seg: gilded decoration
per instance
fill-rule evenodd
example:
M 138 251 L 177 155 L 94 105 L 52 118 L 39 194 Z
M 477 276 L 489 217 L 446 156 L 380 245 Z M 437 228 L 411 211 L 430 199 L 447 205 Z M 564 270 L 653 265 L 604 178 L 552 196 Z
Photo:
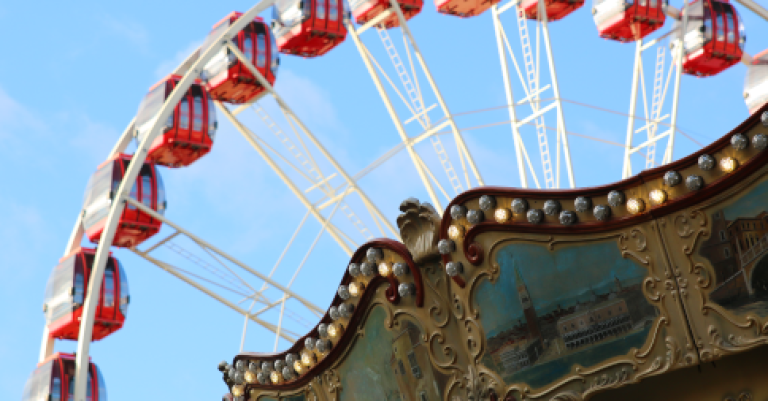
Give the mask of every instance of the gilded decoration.
M 702 362 L 717 360 L 723 356 L 747 350 L 768 343 L 768 260 L 765 256 L 768 250 L 768 172 L 763 161 L 754 172 L 729 186 L 722 192 L 665 218 L 670 224 L 662 230 L 670 257 L 679 268 L 675 273 L 677 280 L 686 284 L 686 292 L 682 292 L 683 301 Z M 751 146 L 741 150 L 725 149 L 722 155 L 738 160 L 740 166 L 736 170 L 748 168 L 745 162 L 757 157 L 763 152 Z M 744 134 L 749 139 L 760 133 L 768 132 L 767 128 L 756 124 Z
M 349 401 L 354 400 L 463 401 L 584 400 L 768 401 L 768 382 L 765 378 L 768 336 L 768 152 L 755 145 L 755 135 L 768 132 L 754 115 L 726 136 L 694 155 L 617 183 L 598 188 L 546 191 L 488 187 L 467 190 L 452 201 L 441 217 L 433 207 L 412 198 L 402 202 L 397 222 L 403 242 L 381 239 L 365 243 L 339 271 L 342 278 L 333 301 L 317 326 L 284 352 L 273 354 L 242 353 L 219 367 L 229 391 L 225 398 L 232 401 Z M 738 135 L 738 148 L 730 140 Z

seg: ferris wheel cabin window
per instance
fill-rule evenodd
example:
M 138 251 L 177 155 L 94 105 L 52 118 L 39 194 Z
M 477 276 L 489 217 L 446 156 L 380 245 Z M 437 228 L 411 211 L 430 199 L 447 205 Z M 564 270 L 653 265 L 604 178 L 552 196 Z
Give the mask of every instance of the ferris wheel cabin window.
M 140 135 L 145 133 L 150 128 L 149 124 L 155 117 L 164 103 L 166 96 L 166 85 L 163 83 L 152 89 L 148 95 L 144 99 L 140 105 L 139 110 L 136 117 L 135 126 Z M 172 127 L 172 119 L 170 124 Z
M 98 401 L 108 401 L 107 391 L 104 378 L 102 373 L 97 365 L 93 365 L 96 371 L 98 387 Z
M 256 68 L 264 68 L 266 63 L 266 42 L 264 36 L 265 35 L 261 33 L 257 35 L 257 49 Z
M 83 305 L 84 299 L 84 295 L 85 285 L 83 273 L 81 271 L 75 273 L 74 279 L 73 296 L 73 303 L 76 305 Z
M 104 307 L 114 307 L 115 301 L 114 269 L 110 266 L 105 269 L 103 281 L 104 281 Z
M 126 274 L 122 265 L 118 260 L 117 265 L 119 274 L 120 284 L 120 302 L 119 306 L 121 314 L 125 317 L 127 316 L 127 312 L 130 299 L 130 295 L 129 286 Z M 101 378 L 101 375 L 98 376 Z

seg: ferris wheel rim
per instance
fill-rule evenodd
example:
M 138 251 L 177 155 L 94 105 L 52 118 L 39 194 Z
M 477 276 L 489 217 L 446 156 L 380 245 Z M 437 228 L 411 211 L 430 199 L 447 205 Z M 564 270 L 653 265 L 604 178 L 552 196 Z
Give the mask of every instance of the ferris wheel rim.
M 206 58 L 210 58 L 209 54 L 216 52 L 212 49 L 219 47 L 230 47 L 233 51 L 237 52 L 237 47 L 232 45 L 231 41 L 225 41 L 225 43 L 218 43 L 207 49 L 198 48 L 194 53 L 198 53 L 198 57 L 194 60 L 189 67 L 183 74 L 182 83 L 173 92 L 166 101 L 157 119 L 153 125 L 152 133 L 145 138 L 139 145 L 137 152 L 139 161 L 135 163 L 135 159 L 132 160 L 128 171 L 126 171 L 126 178 L 133 176 L 133 178 L 128 179 L 124 179 L 120 186 L 121 189 L 118 192 L 118 200 L 112 208 L 111 206 L 107 225 L 112 229 L 110 230 L 105 230 L 106 235 L 102 236 L 102 241 L 106 238 L 114 238 L 114 227 L 117 223 L 115 220 L 115 214 L 120 214 L 120 212 L 116 212 L 116 210 L 122 210 L 126 202 L 131 203 L 138 207 L 142 207 L 144 206 L 137 202 L 132 202 L 126 190 L 124 183 L 127 182 L 132 182 L 137 172 L 137 168 L 130 169 L 135 165 L 140 166 L 146 158 L 146 150 L 145 148 L 150 138 L 153 139 L 158 135 L 158 127 L 164 119 L 160 118 L 174 108 L 167 105 L 175 103 L 169 99 L 176 95 L 183 94 L 195 78 L 189 79 L 190 75 L 199 76 L 197 72 L 201 66 L 205 64 Z M 117 150 L 126 148 L 131 139 L 130 134 L 133 128 L 133 119 L 110 153 L 110 157 L 115 154 L 120 152 Z M 67 245 L 68 250 L 72 249 L 74 243 L 73 240 L 77 237 L 82 237 L 82 212 L 78 217 L 76 223 Z M 241 19 L 252 13 L 255 15 L 262 11 L 273 4 L 275 0 L 262 0 L 247 12 L 243 14 L 240 18 Z M 78 360 L 80 362 L 80 355 L 84 355 L 83 358 L 87 357 L 89 348 L 80 346 L 81 340 L 78 340 Z M 81 392 L 75 395 L 83 396 L 82 392 L 85 384 L 78 384 L 83 381 L 78 378 L 76 390 Z M 223 37 L 233 32 L 238 32 L 240 28 L 236 29 L 234 28 L 238 25 L 234 24 L 221 36 Z M 101 252 L 97 255 L 98 265 L 103 265 L 102 261 L 106 258 L 104 257 Z M 193 54 L 180 66 L 176 70 L 182 69 L 189 59 L 195 59 L 194 54 Z M 89 301 L 92 297 L 92 291 L 89 291 L 86 300 L 86 305 L 90 305 Z M 400 10 L 399 7 L 395 7 L 400 17 L 404 19 Z M 255 10 L 264 3 L 263 10 L 256 12 Z M 751 2 L 751 0 L 735 0 L 738 2 L 743 4 L 743 2 Z M 86 306 L 85 309 L 93 312 L 94 306 L 90 307 Z M 78 376 L 80 378 L 80 366 L 82 365 L 78 362 Z M 44 352 L 46 346 L 44 345 L 41 350 L 41 358 Z M 94 270 L 94 275 L 99 278 L 99 273 L 95 273 L 99 268 Z M 84 321 L 84 327 L 88 327 L 87 318 Z M 354 178 L 349 177 L 347 181 L 355 182 Z M 403 26 L 404 29 L 408 29 L 407 25 L 404 21 Z M 263 79 L 260 74 L 255 74 L 258 78 Z M 395 0 L 391 0 L 393 5 L 397 4 Z M 106 243 L 110 244 L 112 240 L 108 239 Z M 103 275 L 103 266 L 99 269 Z M 454 127 L 456 132 L 459 132 L 458 127 Z M 244 58 L 241 52 L 238 57 Z M 270 91 L 274 92 L 274 89 L 270 86 Z M 82 331 L 81 333 L 80 338 L 84 338 Z M 44 333 L 44 344 L 46 340 L 46 336 Z M 44 331 L 47 335 L 47 326 Z M 103 248 L 109 249 L 111 247 L 108 246 Z M 542 13 L 545 15 L 544 19 L 546 20 L 546 13 Z M 100 279 L 94 282 L 101 282 L 101 279 Z M 93 316 L 93 313 L 89 313 L 89 316 Z M 393 231 L 393 234 L 397 235 L 398 234 Z M 81 348 L 85 351 L 81 353 Z M 200 52 L 204 50 L 205 50 L 201 55 Z M 88 329 L 84 330 L 87 334 Z M 113 231 L 109 235 L 109 231 Z M 99 286 L 92 286 L 97 288 Z M 247 22 L 243 22 L 244 25 Z M 314 144 L 318 146 L 322 145 Z M 87 335 L 89 338 L 90 334 Z

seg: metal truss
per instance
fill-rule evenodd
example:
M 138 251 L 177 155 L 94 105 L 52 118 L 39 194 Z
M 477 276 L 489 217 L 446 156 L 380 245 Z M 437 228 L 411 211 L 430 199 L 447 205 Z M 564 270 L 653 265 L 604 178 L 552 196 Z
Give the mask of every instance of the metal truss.
M 435 190 L 435 186 L 448 202 L 451 198 L 432 171 L 413 147 L 424 139 L 429 139 L 439 159 L 442 168 L 453 190 L 454 195 L 472 187 L 472 176 L 477 185 L 484 185 L 481 175 L 475 164 L 456 124 L 427 66 L 397 1 L 390 0 L 391 7 L 358 29 L 349 21 L 346 27 L 365 64 L 405 147 L 409 154 L 434 206 L 442 213 L 442 204 Z M 399 84 L 392 79 L 361 40 L 361 34 L 375 27 L 398 76 Z M 393 15 L 397 15 L 403 38 L 403 47 L 407 60 L 406 65 L 388 31 L 380 23 Z M 457 172 L 440 138 L 436 133 L 446 128 L 450 129 L 457 147 L 462 172 Z M 383 77 L 407 109 L 407 118 L 401 117 L 393 104 L 389 93 L 382 82 Z M 436 103 L 426 106 L 417 71 L 421 72 L 425 77 Z M 420 133 L 415 136 L 409 135 L 406 125 L 416 121 L 420 127 Z M 443 116 L 436 121 L 432 120 L 429 113 L 439 108 Z M 464 183 L 458 174 L 463 173 Z
M 88 360 L 96 307 L 106 264 L 120 216 L 128 203 L 164 222 L 175 231 L 145 250 L 129 249 L 134 253 L 241 314 L 276 334 L 275 348 L 280 338 L 292 342 L 301 335 L 285 328 L 283 317 L 291 314 L 286 301 L 293 300 L 318 318 L 325 311 L 289 290 L 321 236 L 327 231 L 348 255 L 358 244 L 332 221 L 339 208 L 365 240 L 373 235 L 344 199 L 349 195 L 356 192 L 382 234 L 399 237 L 392 225 L 359 187 L 356 182 L 363 174 L 353 178 L 339 165 L 272 87 L 230 40 L 259 14 L 272 6 L 274 0 L 266 0 L 260 2 L 240 17 L 208 49 L 199 49 L 192 54 L 176 69 L 176 73 L 183 76 L 160 110 L 148 135 L 140 142 L 115 195 L 106 219 L 106 224 L 98 246 L 85 299 L 76 356 L 75 401 L 85 401 Z M 266 89 L 264 95 L 272 95 L 291 126 L 297 142 L 292 139 L 260 108 L 251 104 L 242 105 L 231 111 L 221 103 L 216 105 L 309 210 L 272 270 L 268 275 L 250 267 L 128 196 L 129 190 L 146 158 L 149 146 L 160 133 L 162 125 L 159 121 L 165 121 L 211 58 L 227 46 L 246 66 Z M 310 214 L 320 222 L 321 229 L 303 260 L 296 268 L 292 278 L 287 285 L 282 285 L 271 278 Z M 239 113 L 251 107 L 283 145 L 291 156 L 285 157 L 242 123 L 237 117 Z M 152 253 L 164 246 L 217 276 L 220 280 L 212 280 L 162 260 Z M 172 241 L 183 237 L 190 240 L 217 262 L 211 265 Z M 65 255 L 78 247 L 84 235 L 81 212 L 66 247 Z M 125 150 L 132 139 L 133 121 L 123 133 L 107 159 Z M 45 329 L 40 354 L 41 361 L 53 352 L 53 341 Z M 254 276 L 261 281 L 261 288 L 257 289 L 236 273 L 230 264 Z M 212 290 L 211 285 L 241 296 L 239 303 L 232 301 Z M 266 321 L 260 316 L 280 306 L 278 324 Z M 276 162 L 275 157 L 287 164 L 299 179 L 295 180 Z M 277 299 L 270 299 L 264 291 L 269 289 L 283 293 Z M 318 156 L 327 170 L 334 170 L 325 175 L 318 161 Z M 321 193 L 312 202 L 308 195 L 314 192 Z M 239 305 L 249 300 L 251 304 L 247 310 Z M 331 179 L 342 180 L 341 184 L 333 183 Z M 256 305 L 261 305 L 257 311 L 252 311 Z
M 666 147 L 662 155 L 660 165 L 670 163 L 673 159 L 673 153 L 676 136 L 682 73 L 683 48 L 682 43 L 683 35 L 680 35 L 673 49 L 672 60 L 667 70 L 666 64 L 666 38 L 674 32 L 671 31 L 646 43 L 643 39 L 636 41 L 635 59 L 634 63 L 624 160 L 622 171 L 622 178 L 628 178 L 634 174 L 632 166 L 632 154 L 644 152 L 645 170 L 657 166 L 656 149 L 660 140 L 668 138 Z M 651 99 L 649 108 L 647 87 L 645 81 L 645 71 L 642 57 L 644 52 L 656 48 L 656 59 L 653 78 L 653 87 L 650 93 Z M 735 0 L 764 19 L 768 20 L 768 10 L 750 0 Z M 673 92 L 669 107 L 669 113 L 661 115 L 664 109 L 670 83 L 674 76 Z M 668 17 L 679 20 L 681 12 L 673 7 L 667 5 L 665 13 Z M 638 88 L 643 102 L 644 118 L 638 118 L 637 114 Z M 644 141 L 635 146 L 635 135 L 645 132 Z M 748 65 L 752 63 L 752 57 L 745 52 L 741 62 Z M 680 29 L 687 24 L 687 14 L 683 14 Z M 636 120 L 642 120 L 642 125 L 636 129 Z M 663 126 L 663 131 L 659 133 L 659 126 Z
M 575 183 L 561 98 L 550 40 L 547 18 L 544 1 L 538 1 L 540 20 L 535 23 L 535 44 L 532 43 L 528 28 L 529 23 L 519 5 L 519 0 L 512 0 L 506 3 L 494 5 L 491 9 L 501 68 L 514 142 L 521 187 L 525 188 L 529 187 L 528 174 L 532 177 L 537 188 L 542 187 L 525 146 L 520 129 L 534 120 L 536 129 L 537 143 L 542 165 L 544 189 L 561 188 L 561 171 L 564 166 L 571 188 L 575 187 Z M 521 70 L 520 65 L 501 21 L 501 14 L 511 9 L 515 13 L 525 70 Z M 556 150 L 554 165 L 550 153 L 545 114 L 551 110 L 555 111 L 557 120 L 556 133 Z M 526 96 L 521 99 L 515 99 L 507 60 L 511 60 Z M 542 86 L 541 59 L 541 45 L 543 41 L 545 56 L 548 68 L 549 84 Z M 531 114 L 525 115 L 518 113 L 517 107 L 526 103 L 530 106 Z M 544 102 L 541 95 L 548 90 L 552 91 L 552 98 Z
M 637 40 L 634 61 L 629 113 L 623 166 L 622 171 L 622 178 L 627 178 L 633 175 L 632 162 L 632 155 L 639 152 L 645 151 L 645 170 L 656 166 L 656 150 L 658 143 L 661 139 L 668 138 L 666 147 L 663 153 L 660 165 L 666 164 L 672 161 L 676 129 L 682 68 L 682 48 L 679 41 L 674 51 L 672 63 L 666 69 L 666 38 L 673 32 L 670 32 L 646 43 L 643 39 Z M 649 107 L 647 86 L 645 80 L 645 71 L 642 54 L 649 49 L 656 49 L 656 60 L 654 68 L 650 107 Z M 670 83 L 674 76 L 674 86 L 669 113 L 662 115 Z M 643 102 L 644 119 L 637 117 L 638 88 Z M 645 141 L 633 146 L 635 135 L 645 132 Z M 636 123 L 639 118 L 644 123 L 636 129 Z M 663 133 L 658 132 L 660 124 L 664 127 Z

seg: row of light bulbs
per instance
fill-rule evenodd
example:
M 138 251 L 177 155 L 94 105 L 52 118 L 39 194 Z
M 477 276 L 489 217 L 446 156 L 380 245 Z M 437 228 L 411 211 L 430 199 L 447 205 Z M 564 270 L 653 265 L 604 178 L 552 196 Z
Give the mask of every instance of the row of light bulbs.
M 300 357 L 295 354 L 287 354 L 284 359 L 280 359 L 269 362 L 254 362 L 238 361 L 232 366 L 223 361 L 218 367 L 235 383 L 230 391 L 236 401 L 245 401 L 245 385 L 250 384 L 279 384 L 286 380 L 291 380 L 297 378 L 306 372 L 319 361 L 317 356 L 325 356 L 331 350 L 333 343 L 341 337 L 344 331 L 344 325 L 339 320 L 343 318 L 350 319 L 355 309 L 353 302 L 343 302 L 338 305 L 330 306 L 329 315 L 334 322 L 318 324 L 317 331 L 320 338 L 307 337 L 304 342 L 304 349 L 300 353 Z M 391 263 L 384 261 L 382 250 L 377 248 L 369 248 L 366 253 L 366 261 L 362 263 L 353 263 L 349 265 L 348 272 L 353 278 L 349 284 L 339 286 L 337 293 L 343 301 L 348 301 L 363 294 L 366 287 L 366 278 L 371 278 L 377 273 L 385 278 L 391 275 L 399 277 L 406 276 L 409 272 L 407 264 L 401 262 Z M 410 282 L 399 284 L 398 291 L 402 297 L 415 295 L 415 285 Z
M 496 222 L 502 224 L 511 221 L 514 214 L 525 214 L 529 223 L 538 224 L 544 220 L 544 215 L 559 215 L 560 224 L 569 225 L 577 222 L 577 212 L 585 213 L 593 206 L 589 197 L 577 197 L 574 202 L 576 212 L 567 210 L 561 211 L 560 203 L 555 200 L 546 200 L 542 209 L 529 209 L 527 200 L 519 198 L 513 199 L 511 203 L 511 210 L 507 208 L 496 208 L 497 203 L 495 197 L 488 195 L 482 195 L 479 200 L 480 210 L 467 209 L 464 205 L 453 205 L 450 210 L 451 217 L 456 222 L 450 225 L 447 233 L 449 238 L 441 240 L 438 244 L 439 254 L 447 255 L 456 250 L 456 242 L 464 237 L 466 228 L 457 222 L 465 217 L 470 226 L 477 224 L 485 220 L 485 213 L 493 212 L 493 217 Z M 739 163 L 735 157 L 723 156 L 718 163 L 712 155 L 704 154 L 699 157 L 698 166 L 701 170 L 708 171 L 713 170 L 717 164 L 722 172 L 730 173 L 738 169 Z M 618 207 L 625 202 L 624 192 L 613 190 L 607 195 L 608 205 L 596 205 L 593 210 L 594 217 L 599 221 L 607 221 L 611 214 L 611 207 Z M 745 135 L 737 133 L 730 138 L 731 146 L 739 152 L 750 146 L 750 139 Z M 626 201 L 627 211 L 632 214 L 642 213 L 646 208 L 645 201 L 641 198 L 631 198 Z M 648 198 L 653 205 L 660 205 L 668 201 L 668 194 L 664 189 L 658 188 L 650 191 Z M 692 191 L 697 191 L 704 187 L 704 180 L 702 176 L 693 174 L 685 178 L 685 186 Z M 663 178 L 664 184 L 670 188 L 683 183 L 683 177 L 676 171 L 668 171 Z M 758 150 L 768 149 L 768 137 L 764 134 L 757 134 L 752 138 L 751 145 Z M 462 262 L 448 262 L 445 267 L 448 276 L 456 276 L 463 272 Z

